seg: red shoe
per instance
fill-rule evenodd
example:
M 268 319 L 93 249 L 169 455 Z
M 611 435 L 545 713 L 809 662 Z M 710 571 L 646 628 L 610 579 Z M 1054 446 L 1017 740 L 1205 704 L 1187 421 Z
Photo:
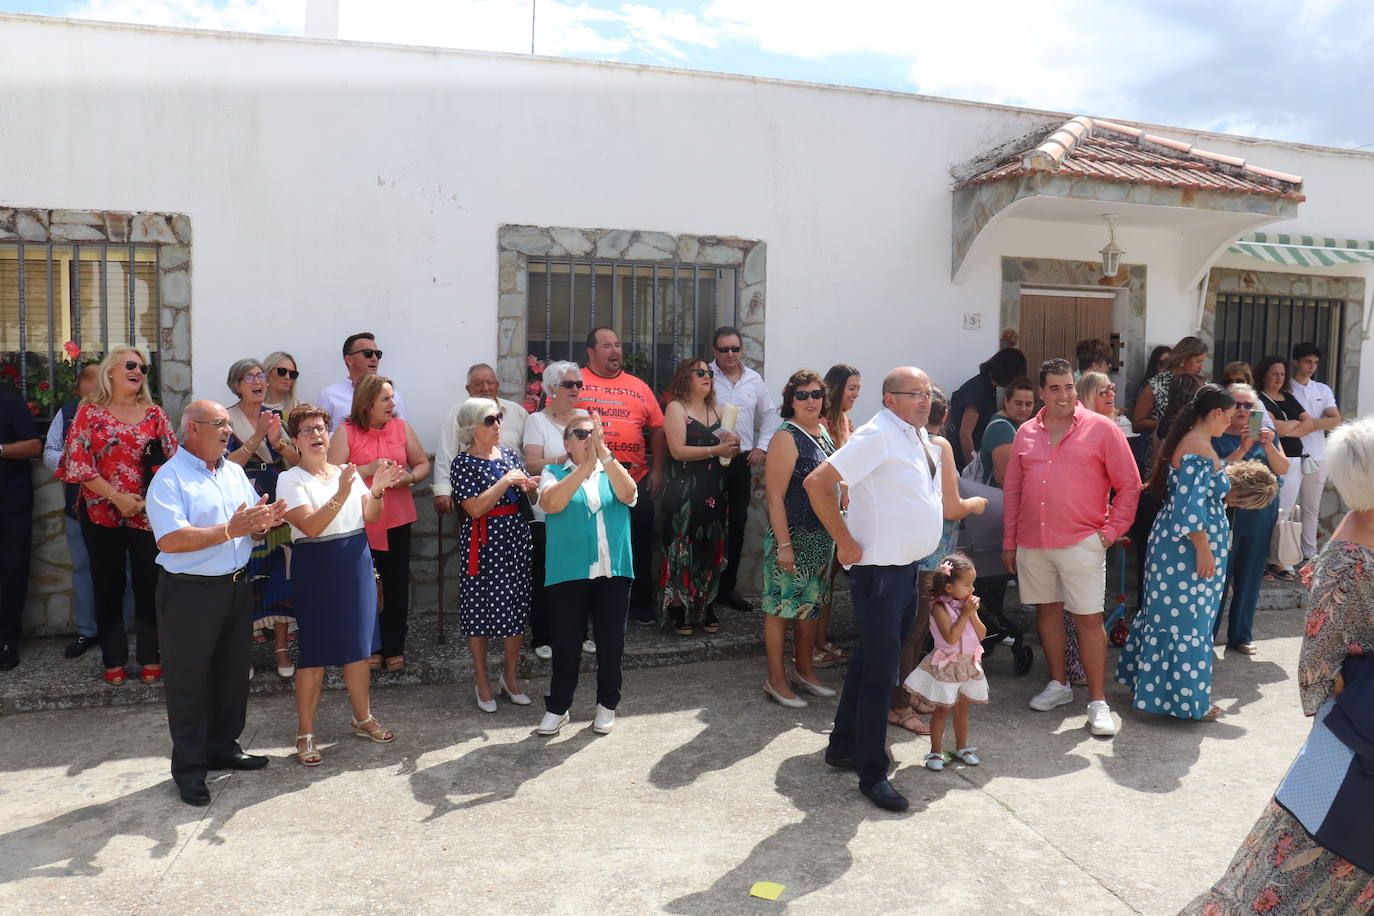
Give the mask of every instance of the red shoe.
M 162 667 L 159 663 L 155 665 L 146 665 L 141 667 L 139 676 L 141 681 L 146 684 L 150 684 L 160 680 L 162 673 Z
M 106 683 L 112 686 L 120 686 L 124 684 L 126 679 L 126 671 L 122 668 L 119 669 L 105 670 L 103 676 Z

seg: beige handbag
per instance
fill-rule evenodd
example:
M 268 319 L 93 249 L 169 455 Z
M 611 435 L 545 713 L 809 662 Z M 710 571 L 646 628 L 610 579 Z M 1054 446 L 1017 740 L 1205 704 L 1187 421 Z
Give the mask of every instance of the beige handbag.
M 1299 563 L 1303 558 L 1301 540 L 1302 534 L 1301 507 L 1295 504 L 1287 519 L 1280 517 L 1276 522 L 1271 535 L 1268 563 L 1280 567 L 1291 567 Z

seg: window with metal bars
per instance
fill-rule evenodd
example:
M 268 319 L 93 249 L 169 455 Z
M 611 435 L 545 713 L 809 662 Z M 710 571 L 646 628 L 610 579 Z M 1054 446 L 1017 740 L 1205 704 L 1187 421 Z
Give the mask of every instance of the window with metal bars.
M 1324 299 L 1274 295 L 1218 293 L 1215 317 L 1213 364 L 1218 372 L 1229 362 L 1243 360 L 1253 367 L 1266 356 L 1274 355 L 1289 359 L 1294 345 L 1309 342 L 1316 344 L 1325 355 L 1314 378 L 1329 384 L 1339 401 L 1341 397 L 1339 363 L 1344 344 L 1345 301 L 1340 299 Z
M 0 245 L 0 383 L 18 390 L 40 420 L 50 420 L 63 401 L 70 397 L 75 378 L 84 362 L 101 358 L 111 346 L 132 344 L 150 355 L 150 384 L 157 395 L 160 294 L 157 245 L 16 243 Z
M 566 260 L 530 258 L 528 262 L 528 353 L 543 361 L 565 359 L 585 364 L 585 337 L 593 327 L 611 327 L 620 335 L 624 351 L 624 368 L 650 385 L 657 392 L 665 391 L 677 362 L 690 356 L 713 359 L 711 335 L 717 326 L 736 323 L 736 268 L 680 264 Z

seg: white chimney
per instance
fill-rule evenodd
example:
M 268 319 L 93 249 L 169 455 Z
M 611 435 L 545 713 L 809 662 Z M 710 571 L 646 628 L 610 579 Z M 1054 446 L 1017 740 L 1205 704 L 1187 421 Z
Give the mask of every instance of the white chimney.
M 338 38 L 339 13 L 339 0 L 306 0 L 305 28 L 304 33 L 306 37 L 334 39 Z

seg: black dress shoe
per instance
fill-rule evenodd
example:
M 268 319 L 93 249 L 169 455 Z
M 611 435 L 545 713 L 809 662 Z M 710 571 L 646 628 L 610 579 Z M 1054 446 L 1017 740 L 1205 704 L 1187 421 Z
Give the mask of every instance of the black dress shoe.
M 888 780 L 884 779 L 868 788 L 860 788 L 861 793 L 867 797 L 877 806 L 886 810 L 897 812 L 906 810 L 909 806 L 908 800 L 894 789 Z
M 739 612 L 752 612 L 757 610 L 757 606 L 752 602 L 739 595 L 737 591 L 732 590 L 719 600 L 727 606 Z
M 0 643 L 0 671 L 6 671 L 11 670 L 17 667 L 19 663 L 19 658 L 16 645 L 9 643 Z
M 187 804 L 195 806 L 207 806 L 211 800 L 211 796 L 208 789 L 203 781 L 179 786 L 180 799 Z
M 248 754 L 240 750 L 230 756 L 209 761 L 207 766 L 208 770 L 254 770 L 261 769 L 267 766 L 269 762 L 269 758 L 265 756 Z
M 74 659 L 83 655 L 87 650 L 96 645 L 98 641 L 97 637 L 77 634 L 64 650 L 64 656 L 68 659 Z
M 837 769 L 844 770 L 857 770 L 857 760 L 851 756 L 840 754 L 827 749 L 824 754 L 824 760 L 826 764 Z

